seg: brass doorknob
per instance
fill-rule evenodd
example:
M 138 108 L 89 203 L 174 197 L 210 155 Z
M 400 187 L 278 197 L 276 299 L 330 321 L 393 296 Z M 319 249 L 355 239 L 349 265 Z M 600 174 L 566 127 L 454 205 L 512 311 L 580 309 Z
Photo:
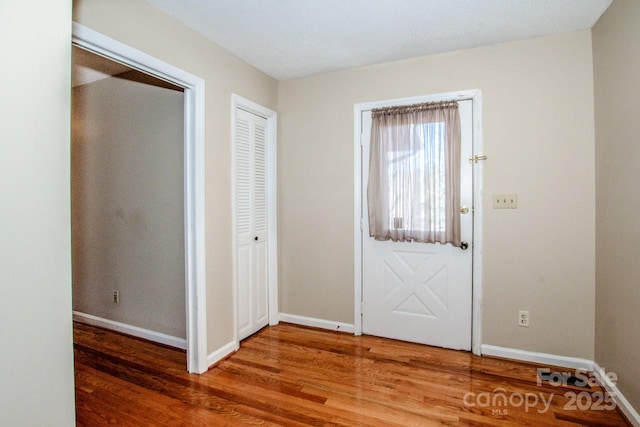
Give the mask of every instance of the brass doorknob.
M 467 214 L 469 212 L 469 208 L 466 206 L 462 206 L 460 209 L 460 213 L 463 214 Z
M 467 250 L 469 246 L 470 245 L 466 242 L 465 241 L 461 242 L 460 248 L 463 250 Z

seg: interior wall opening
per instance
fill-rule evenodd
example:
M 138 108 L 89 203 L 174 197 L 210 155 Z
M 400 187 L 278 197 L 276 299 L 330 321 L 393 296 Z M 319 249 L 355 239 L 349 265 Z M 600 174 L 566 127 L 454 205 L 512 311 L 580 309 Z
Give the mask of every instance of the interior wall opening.
M 183 349 L 187 349 L 187 318 L 185 296 L 185 250 L 184 89 L 160 79 L 74 45 L 73 51 L 72 128 L 71 156 L 72 160 L 72 217 L 73 307 L 75 320 L 104 327 Z

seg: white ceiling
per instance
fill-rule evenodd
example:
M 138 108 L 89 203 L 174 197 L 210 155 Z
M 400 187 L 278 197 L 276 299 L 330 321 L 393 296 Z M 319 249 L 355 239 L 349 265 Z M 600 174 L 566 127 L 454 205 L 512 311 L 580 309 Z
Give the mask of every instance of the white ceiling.
M 591 28 L 610 4 L 612 0 L 147 0 L 152 4 L 181 21 L 250 64 L 279 80 L 284 80 L 342 69 L 447 51 Z

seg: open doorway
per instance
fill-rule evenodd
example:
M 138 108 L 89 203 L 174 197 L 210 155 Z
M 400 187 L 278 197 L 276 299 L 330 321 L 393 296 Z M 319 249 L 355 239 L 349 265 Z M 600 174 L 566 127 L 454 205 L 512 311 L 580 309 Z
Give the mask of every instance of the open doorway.
M 87 85 L 76 84 L 74 92 L 89 92 L 81 102 L 95 106 L 99 114 L 74 118 L 74 126 L 86 129 L 74 129 L 85 133 L 84 140 L 99 140 L 108 134 L 107 143 L 93 144 L 87 152 L 73 148 L 73 155 L 111 178 L 100 176 L 89 183 L 98 189 L 98 193 L 74 188 L 74 217 L 87 214 L 81 209 L 91 209 L 93 217 L 117 225 L 120 229 L 99 228 L 96 224 L 74 224 L 74 239 L 88 233 L 90 239 L 138 238 L 137 249 L 102 243 L 102 255 L 112 262 L 75 268 L 80 256 L 94 261 L 97 244 L 83 255 L 87 247 L 74 240 L 74 282 L 91 280 L 86 277 L 97 277 L 107 283 L 101 285 L 99 299 L 108 291 L 107 304 L 98 315 L 84 316 L 83 321 L 102 320 L 118 311 L 125 300 L 138 303 L 138 309 L 147 313 L 140 316 L 133 310 L 121 314 L 125 321 L 116 320 L 101 324 L 115 330 L 125 324 L 125 332 L 186 349 L 186 365 L 188 372 L 203 373 L 209 366 L 206 345 L 204 210 L 204 81 L 198 77 L 78 24 L 73 24 L 73 45 L 94 60 L 115 68 L 98 70 Z M 167 119 L 161 115 L 146 119 L 138 117 L 146 110 L 164 110 L 164 102 L 156 100 L 145 106 L 139 104 L 139 88 L 161 92 L 170 98 L 181 98 L 182 125 L 174 135 L 165 162 L 153 161 L 163 149 L 155 146 L 165 133 L 157 124 Z M 125 296 L 114 272 L 121 274 L 136 263 L 143 267 L 131 276 L 133 282 L 151 279 L 181 281 L 182 304 L 176 302 L 177 291 L 170 297 L 158 289 L 134 295 L 140 284 L 128 285 Z M 181 257 L 157 258 L 155 266 L 150 261 L 149 249 L 164 239 L 183 244 Z M 91 295 L 74 291 L 74 310 L 95 305 Z M 123 130 L 128 127 L 134 133 L 149 129 L 152 135 L 141 145 L 130 140 Z M 178 306 L 182 313 L 182 320 L 159 319 L 167 305 Z M 155 187 L 140 191 L 127 184 L 142 179 L 153 182 Z M 161 219 L 150 220 L 137 210 L 154 201 L 151 214 Z M 87 174 L 83 165 L 75 164 L 73 173 L 74 181 Z M 93 101 L 94 97 L 116 93 L 119 101 Z M 118 199 L 109 193 L 115 187 L 127 197 Z M 164 213 L 169 205 L 183 206 L 172 214 Z M 172 203 L 166 199 L 167 193 L 180 194 Z M 173 217 L 171 232 L 162 217 Z M 106 195 L 100 202 L 82 199 Z M 123 200 L 128 200 L 135 209 L 124 209 Z M 179 234 L 175 219 L 181 215 L 181 230 Z M 115 155 L 110 150 L 117 147 L 126 152 Z M 175 171 L 166 174 L 170 163 Z M 88 90 L 77 88 L 94 85 Z M 171 176 L 179 178 L 165 182 Z M 163 300 L 174 298 L 170 304 Z M 104 129 L 111 123 L 113 129 Z M 143 326 L 132 324 L 142 321 Z M 166 270 L 163 262 L 170 264 Z M 182 280 L 176 278 L 179 272 Z
M 72 227 L 73 305 L 74 319 L 176 347 L 186 349 L 184 218 L 184 171 L 183 148 L 184 122 L 184 89 L 79 47 L 73 46 L 72 129 Z

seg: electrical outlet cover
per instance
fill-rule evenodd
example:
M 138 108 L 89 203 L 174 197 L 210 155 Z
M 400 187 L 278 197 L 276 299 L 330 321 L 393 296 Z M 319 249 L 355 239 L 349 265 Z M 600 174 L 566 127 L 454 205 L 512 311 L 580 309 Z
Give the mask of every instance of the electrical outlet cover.
M 530 312 L 521 310 L 519 313 L 518 321 L 518 325 L 524 327 L 529 327 L 529 321 L 530 321 L 529 317 L 529 313 Z

